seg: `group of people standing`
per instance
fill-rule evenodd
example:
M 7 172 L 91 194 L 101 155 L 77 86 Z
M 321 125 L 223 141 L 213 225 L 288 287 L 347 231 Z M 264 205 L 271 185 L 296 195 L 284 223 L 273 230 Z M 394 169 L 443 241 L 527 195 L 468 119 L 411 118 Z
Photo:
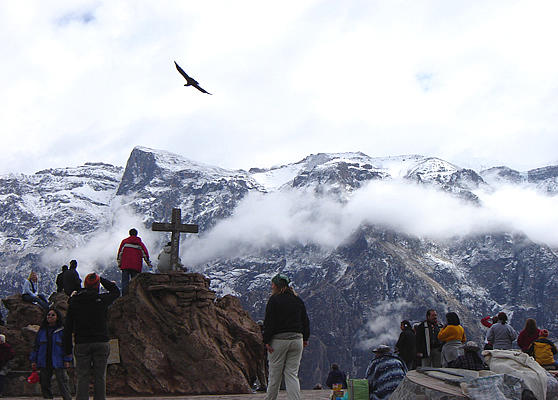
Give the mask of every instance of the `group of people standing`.
M 106 398 L 106 370 L 109 354 L 109 337 L 107 320 L 108 308 L 120 295 L 120 291 L 115 283 L 101 277 L 94 272 L 85 277 L 83 288 L 73 293 L 69 299 L 65 322 L 60 310 L 53 308 L 48 309 L 39 330 L 36 335 L 30 358 L 32 368 L 39 371 L 41 391 L 44 398 L 49 399 L 53 398 L 51 378 L 55 376 L 63 400 L 72 400 L 67 371 L 71 363 L 75 360 L 77 384 L 76 395 L 76 400 L 85 400 L 89 398 L 89 382 L 92 371 L 95 379 L 94 388 L 94 399 L 101 400 Z M 106 289 L 107 293 L 100 294 L 99 289 L 101 285 Z
M 75 362 L 77 383 L 76 400 L 85 400 L 89 398 L 89 384 L 91 372 L 94 376 L 94 400 L 106 400 L 106 370 L 110 351 L 107 315 L 109 306 L 120 296 L 121 292 L 117 285 L 93 272 L 86 276 L 82 286 L 82 281 L 77 270 L 77 260 L 71 260 L 68 268 L 65 264 L 56 279 L 57 292 L 64 292 L 69 298 L 65 322 L 60 310 L 51 307 L 45 295 L 39 291 L 38 274 L 32 271 L 23 284 L 22 300 L 36 304 L 45 310 L 45 316 L 36 337 L 30 356 L 31 366 L 39 371 L 41 390 L 44 398 L 53 398 L 51 379 L 54 374 L 63 400 L 72 400 L 67 370 L 71 363 Z M 122 272 L 122 289 L 127 290 L 129 281 L 141 272 L 143 260 L 150 266 L 149 254 L 145 246 L 137 235 L 137 230 L 130 229 L 130 236 L 122 241 L 117 254 L 117 263 Z M 8 344 L 0 345 L 1 356 L 7 358 L 5 348 L 11 349 Z M 106 293 L 99 293 L 100 286 L 104 287 Z M 0 377 L 0 394 L 4 380 Z

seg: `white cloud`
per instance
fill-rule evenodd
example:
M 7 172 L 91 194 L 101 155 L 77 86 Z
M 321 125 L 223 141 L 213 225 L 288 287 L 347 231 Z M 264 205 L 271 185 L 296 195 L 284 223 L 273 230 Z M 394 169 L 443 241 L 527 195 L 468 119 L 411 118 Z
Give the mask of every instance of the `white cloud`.
M 551 20 L 558 6 L 551 2 L 498 1 L 487 4 L 479 0 L 463 3 L 401 1 L 388 3 L 293 1 L 279 3 L 207 1 L 66 1 L 44 2 L 30 0 L 0 3 L 0 50 L 5 61 L 0 66 L 0 131 L 3 139 L 4 157 L 0 172 L 32 172 L 49 167 L 70 166 L 98 160 L 123 165 L 135 144 L 170 150 L 205 163 L 231 168 L 247 168 L 295 161 L 313 152 L 362 151 L 373 156 L 415 153 L 440 157 L 450 161 L 480 158 L 499 161 L 517 169 L 529 169 L 558 161 L 554 150 L 558 145 L 556 108 L 558 80 L 554 73 L 558 57 L 552 50 L 558 28 Z M 174 69 L 174 59 L 214 96 L 208 96 L 183 86 L 183 80 Z
M 520 187 L 499 186 L 492 192 L 479 191 L 480 206 L 465 202 L 454 195 L 436 189 L 399 180 L 386 181 L 373 181 L 355 192 L 346 205 L 306 192 L 293 191 L 250 194 L 240 203 L 233 216 L 220 222 L 203 236 L 192 238 L 183 245 L 182 254 L 186 265 L 198 265 L 213 259 L 226 258 L 258 253 L 275 245 L 293 243 L 314 244 L 331 250 L 342 243 L 350 234 L 362 224 L 371 224 L 389 227 L 408 234 L 438 240 L 472 234 L 522 231 L 537 242 L 558 246 L 558 234 L 555 228 L 558 223 L 555 211 L 558 204 L 558 197 L 549 197 L 539 192 Z

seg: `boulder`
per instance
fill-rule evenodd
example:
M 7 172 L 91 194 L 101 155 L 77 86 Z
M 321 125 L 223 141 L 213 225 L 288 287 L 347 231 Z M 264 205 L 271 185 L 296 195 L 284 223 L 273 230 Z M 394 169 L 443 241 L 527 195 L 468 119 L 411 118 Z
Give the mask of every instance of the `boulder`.
M 111 337 L 119 339 L 121 364 L 110 365 L 107 377 L 107 390 L 112 395 L 203 394 L 222 394 L 251 393 L 251 388 L 264 355 L 260 329 L 247 312 L 243 310 L 238 299 L 230 295 L 217 299 L 214 292 L 209 288 L 210 280 L 202 275 L 195 273 L 170 272 L 161 274 L 141 274 L 131 281 L 128 295 L 117 300 L 109 310 L 109 326 Z

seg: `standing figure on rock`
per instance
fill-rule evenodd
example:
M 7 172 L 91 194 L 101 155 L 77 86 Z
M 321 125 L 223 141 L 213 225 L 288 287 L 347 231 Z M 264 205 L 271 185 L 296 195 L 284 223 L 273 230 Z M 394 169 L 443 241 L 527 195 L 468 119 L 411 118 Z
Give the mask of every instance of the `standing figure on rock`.
M 2 397 L 5 381 L 6 376 L 9 372 L 14 361 L 15 355 L 12 347 L 6 342 L 5 335 L 0 334 L 0 397 Z
M 416 335 L 416 346 L 417 356 L 421 361 L 421 365 L 427 367 L 441 367 L 441 348 L 442 344 L 438 337 L 438 335 L 442 326 L 437 319 L 437 312 L 433 309 L 429 309 L 426 314 L 426 320 L 422 322 L 417 326 Z
M 69 269 L 65 272 L 63 277 L 64 283 L 64 291 L 68 296 L 72 296 L 73 292 L 79 292 L 81 289 L 81 280 L 77 271 L 77 260 L 71 260 Z
M 494 324 L 489 330 L 487 336 L 487 341 L 492 344 L 494 349 L 503 350 L 507 350 L 512 349 L 513 341 L 517 339 L 518 336 L 516 331 L 507 323 L 508 318 L 506 312 L 499 312 L 498 315 L 498 322 Z
M 61 273 L 58 274 L 56 280 L 57 293 L 58 292 L 64 292 L 64 284 L 63 279 L 64 273 L 68 270 L 68 266 L 67 265 L 63 265 L 61 268 Z
M 36 272 L 32 271 L 27 279 L 23 283 L 22 295 L 22 299 L 27 302 L 36 303 L 45 310 L 49 310 L 49 303 L 45 295 L 39 292 L 38 283 L 38 276 Z
M 442 367 L 449 367 L 452 362 L 456 360 L 459 356 L 463 355 L 462 345 L 467 341 L 463 327 L 460 324 L 459 316 L 454 312 L 450 312 L 446 314 L 446 319 L 447 323 L 443 326 L 438 335 L 438 339 L 444 343 L 441 353 L 441 361 Z
M 288 400 L 300 400 L 300 386 L 298 374 L 303 348 L 307 346 L 310 333 L 309 321 L 304 303 L 297 295 L 293 288 L 289 286 L 290 280 L 286 275 L 278 274 L 272 278 L 272 294 L 267 303 L 264 324 L 263 340 L 268 352 L 269 368 L 268 386 L 265 400 L 276 400 L 283 376 L 284 377 Z
M 76 362 L 76 371 L 77 383 L 76 400 L 89 400 L 89 383 L 91 371 L 93 371 L 95 380 L 94 387 L 94 400 L 106 400 L 106 372 L 108 359 L 110 351 L 109 344 L 110 337 L 108 331 L 107 321 L 108 315 L 108 307 L 121 295 L 116 283 L 101 277 L 94 272 L 86 276 L 83 289 L 69 300 L 64 333 L 65 355 L 71 355 L 73 346 L 72 337 L 73 333 L 75 343 L 74 354 Z M 106 289 L 108 293 L 99 294 L 100 284 Z
M 63 319 L 59 310 L 55 309 L 50 309 L 47 313 L 39 330 L 35 338 L 35 342 L 30 355 L 30 359 L 33 369 L 39 368 L 40 378 L 40 384 L 43 398 L 48 399 L 53 399 L 51 379 L 54 372 L 61 395 L 64 400 L 72 400 L 69 387 L 69 379 L 66 370 L 69 367 L 72 360 L 71 356 L 65 354 L 63 346 L 63 336 L 64 332 Z
M 122 289 L 123 295 L 127 295 L 128 289 L 129 281 L 139 274 L 142 270 L 143 260 L 145 260 L 146 264 L 151 267 L 148 250 L 139 237 L 137 236 L 138 232 L 134 227 L 129 232 L 130 236 L 122 241 L 119 248 L 117 256 L 117 263 L 122 272 Z

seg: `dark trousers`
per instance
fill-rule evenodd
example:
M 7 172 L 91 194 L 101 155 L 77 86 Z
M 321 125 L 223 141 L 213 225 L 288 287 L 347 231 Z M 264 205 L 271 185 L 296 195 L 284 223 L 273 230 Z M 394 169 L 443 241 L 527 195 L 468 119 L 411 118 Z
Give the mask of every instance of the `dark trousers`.
M 122 295 L 127 295 L 128 293 L 128 289 L 129 281 L 135 277 L 139 274 L 139 271 L 132 269 L 123 269 L 122 272 L 122 278 L 121 282 L 122 290 Z
M 108 342 L 96 342 L 92 343 L 76 344 L 74 350 L 74 354 L 76 361 L 76 369 L 77 383 L 76 400 L 89 400 L 89 384 L 91 372 L 94 374 L 94 400 L 106 400 L 106 375 L 107 365 L 110 349 Z
M 48 399 L 53 399 L 52 385 L 51 380 L 54 372 L 60 392 L 63 400 L 71 400 L 72 398 L 69 387 L 69 380 L 67 372 L 64 368 L 58 368 L 46 367 L 44 368 L 40 368 L 40 384 L 43 398 Z

